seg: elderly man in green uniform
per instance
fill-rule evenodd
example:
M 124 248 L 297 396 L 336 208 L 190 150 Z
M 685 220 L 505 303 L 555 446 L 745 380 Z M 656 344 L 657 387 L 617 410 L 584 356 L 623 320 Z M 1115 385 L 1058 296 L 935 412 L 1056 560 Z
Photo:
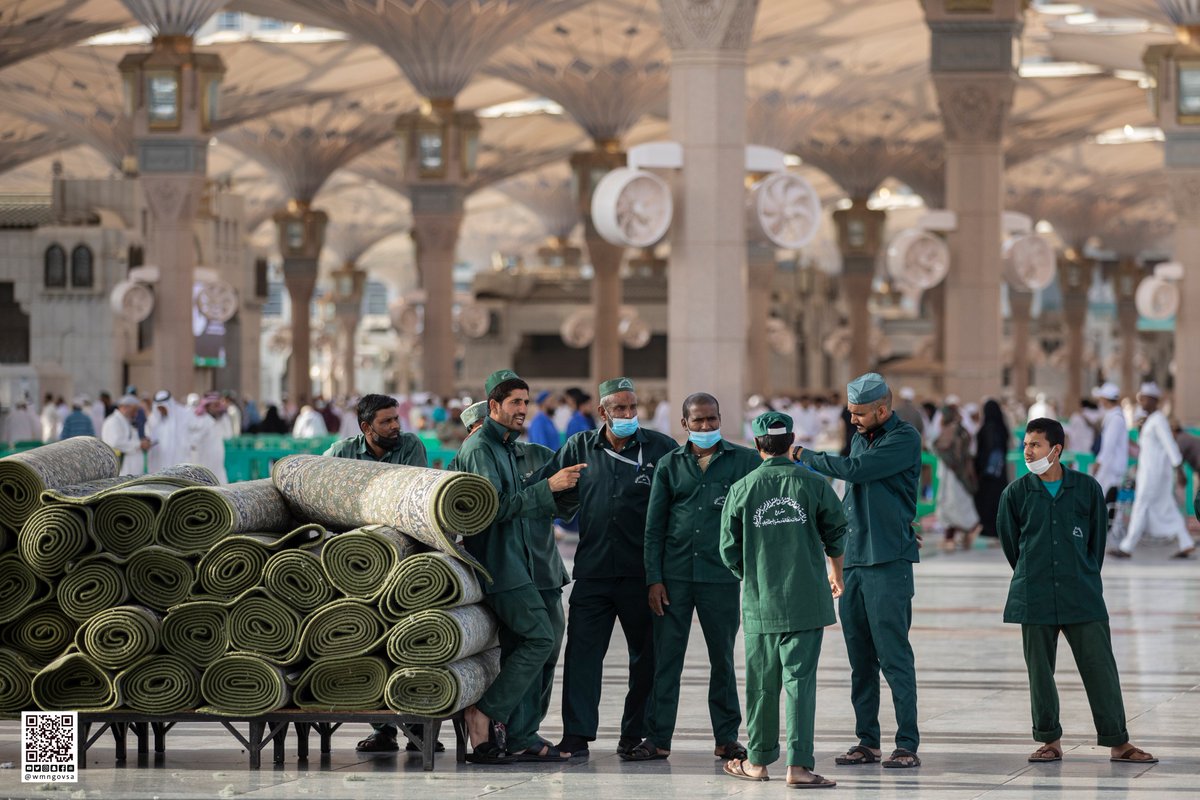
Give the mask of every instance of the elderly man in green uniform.
M 598 732 L 603 663 L 615 622 L 619 620 L 627 642 L 630 663 L 629 686 L 625 701 L 617 753 L 627 753 L 643 741 L 645 730 L 645 711 L 653 680 L 653 642 L 651 614 L 647 604 L 643 555 L 647 508 L 656 464 L 679 444 L 666 435 L 639 427 L 636 397 L 633 381 L 624 377 L 604 381 L 599 387 L 601 427 L 572 435 L 541 472 L 542 476 L 572 465 L 589 464 L 578 483 L 580 537 L 574 560 L 574 585 L 570 595 L 563 678 L 563 738 L 557 748 L 583 758 Z
M 896 748 L 882 766 L 889 768 L 920 767 L 914 656 L 908 637 L 911 620 L 911 600 L 914 593 L 913 564 L 919 561 L 918 543 L 914 528 L 920 471 L 921 436 L 892 412 L 892 391 L 878 373 L 866 373 L 847 386 L 847 406 L 855 431 L 847 458 L 795 447 L 791 456 L 821 474 L 845 480 L 849 486 L 842 503 L 849 523 L 845 558 L 845 590 L 839 600 L 839 610 L 851 672 L 851 697 L 856 717 L 858 743 L 834 761 L 841 766 L 879 763 L 882 757 L 879 715 L 881 669 L 890 687 L 897 721 Z
M 400 431 L 399 402 L 388 395 L 369 394 L 362 397 L 355 407 L 361 434 L 334 442 L 325 452 L 325 456 L 421 467 L 427 467 L 427 454 L 423 443 L 416 435 Z M 397 729 L 391 725 L 372 724 L 375 733 L 357 743 L 358 752 L 394 752 L 398 750 Z M 419 752 L 417 745 L 411 741 L 406 744 L 407 752 Z M 422 726 L 412 726 L 413 736 L 422 735 Z M 439 742 L 437 746 L 440 752 L 445 747 Z
M 680 683 L 693 616 L 698 616 L 708 650 L 710 665 L 708 704 L 716 746 L 714 755 L 723 758 L 746 758 L 746 750 L 737 740 L 741 717 L 734 665 L 734 649 L 739 623 L 738 610 L 740 591 L 737 579 L 721 560 L 719 550 L 722 509 L 731 486 L 756 469 L 761 462 L 757 452 L 722 439 L 719 401 L 709 393 L 695 393 L 684 399 L 682 424 L 688 432 L 688 442 L 660 458 L 652 482 L 645 529 L 644 562 L 653 627 L 655 669 L 652 694 L 647 707 L 646 740 L 621 757 L 632 762 L 668 758 L 678 712 Z
M 456 469 L 485 477 L 495 485 L 501 499 L 498 514 L 487 530 L 465 539 L 464 547 L 492 573 L 493 581 L 485 585 L 485 601 L 498 618 L 502 668 L 495 682 L 465 714 L 474 749 L 467 759 L 476 763 L 500 764 L 515 761 L 556 761 L 567 756 L 538 735 L 546 694 L 545 681 L 562 636 L 561 588 L 568 580 L 549 531 L 550 519 L 569 503 L 555 496 L 574 487 L 586 463 L 555 471 L 549 478 L 525 480 L 534 470 L 529 465 L 519 466 L 514 444 L 523 429 L 529 403 L 529 386 L 511 370 L 500 370 L 487 378 L 488 414 L 477 433 L 466 440 L 455 458 Z
M 765 412 L 751 423 L 761 465 L 730 488 L 722 513 L 720 555 L 726 565 L 742 582 L 749 745 L 747 756 L 729 761 L 723 770 L 732 777 L 753 781 L 768 781 L 767 766 L 779 760 L 779 695 L 782 687 L 787 693 L 787 786 L 794 788 L 826 788 L 837 784 L 812 772 L 815 765 L 814 740 L 817 665 L 825 626 L 835 623 L 832 598 L 842 590 L 842 555 L 845 543 L 846 519 L 835 494 L 826 481 L 791 462 L 786 455 L 794 440 L 791 418 L 778 412 Z M 831 561 L 827 578 L 826 557 Z
M 1111 747 L 1110 761 L 1145 764 L 1156 763 L 1154 756 L 1130 744 L 1100 573 L 1105 553 L 1108 519 L 1104 495 L 1098 482 L 1090 476 L 1064 467 L 1060 460 L 1065 441 L 1064 428 L 1054 419 L 1038 418 L 1027 423 L 1023 451 L 1029 474 L 1009 485 L 1001 496 L 996 528 L 1005 554 L 1014 571 L 1004 613 L 1004 622 L 1020 624 L 1030 686 L 1033 739 L 1042 745 L 1027 758 L 1031 762 L 1057 762 L 1063 758 L 1058 696 L 1054 679 L 1058 638 L 1061 632 L 1072 650 L 1091 708 L 1099 745 Z

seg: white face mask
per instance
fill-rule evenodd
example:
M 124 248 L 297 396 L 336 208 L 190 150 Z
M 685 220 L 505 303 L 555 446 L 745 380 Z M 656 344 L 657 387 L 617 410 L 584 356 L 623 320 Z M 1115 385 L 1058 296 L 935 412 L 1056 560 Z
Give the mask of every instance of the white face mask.
M 1054 463 L 1049 455 L 1032 462 L 1027 462 L 1026 465 L 1030 472 L 1036 475 L 1041 475 L 1048 471 Z

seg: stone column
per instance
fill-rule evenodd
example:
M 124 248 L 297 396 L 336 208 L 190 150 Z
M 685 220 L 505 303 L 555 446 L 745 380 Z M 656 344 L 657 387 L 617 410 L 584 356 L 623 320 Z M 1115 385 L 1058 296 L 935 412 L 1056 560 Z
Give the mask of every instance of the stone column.
M 291 307 L 292 355 L 289 371 L 288 388 L 290 398 L 299 405 L 311 399 L 311 304 L 318 274 L 318 264 L 328 218 L 324 212 L 311 209 L 306 202 L 293 202 L 285 209 L 275 214 L 274 219 L 278 229 L 280 251 L 283 257 L 284 282 L 289 294 Z
M 349 396 L 356 392 L 356 336 L 366 279 L 366 270 L 356 269 L 353 262 L 347 262 L 341 270 L 335 271 L 332 275 L 334 286 L 333 304 L 337 335 L 333 375 L 336 395 Z
M 669 111 L 672 138 L 683 146 L 684 166 L 677 176 L 675 214 L 672 226 L 668 310 L 668 380 L 670 403 L 676 404 L 692 391 L 711 391 L 724 405 L 725 428 L 740 432 L 745 394 L 741 363 L 745 353 L 746 283 L 744 213 L 746 57 L 759 0 L 660 0 L 664 34 L 672 50 Z
M 1014 395 L 1019 402 L 1024 403 L 1028 389 L 1029 368 L 1028 351 L 1033 293 L 1016 289 L 1008 285 L 1008 296 L 1011 313 L 1010 324 L 1010 340 L 1012 344 L 1011 383 Z
M 845 296 L 851 337 L 851 352 L 849 362 L 851 378 L 871 370 L 872 355 L 870 347 L 871 319 L 868 303 L 875 274 L 876 262 L 882 243 L 883 228 L 886 221 L 886 212 L 868 209 L 866 198 L 854 198 L 850 208 L 835 211 L 833 217 L 838 233 L 839 248 L 842 254 L 843 264 L 840 286 Z
M 1082 374 L 1083 370 L 1084 330 L 1088 308 L 1088 291 L 1090 287 L 1092 267 L 1091 262 L 1062 259 L 1059 264 L 1060 280 L 1067 347 L 1067 390 L 1059 411 L 1064 415 L 1072 414 L 1079 409 L 1083 388 Z
M 455 184 L 414 184 L 409 187 L 413 214 L 412 234 L 415 245 L 417 265 L 425 295 L 424 324 L 422 339 L 422 388 L 443 398 L 451 396 L 456 388 L 455 340 L 452 315 L 454 294 L 453 273 L 457 243 L 464 215 L 465 189 Z
M 1200 348 L 1196 344 L 1200 339 L 1200 141 L 1191 142 L 1194 148 L 1186 150 L 1172 147 L 1173 143 L 1168 133 L 1167 156 L 1168 177 L 1176 216 L 1174 239 L 1174 258 L 1184 265 L 1183 279 L 1179 282 L 1180 302 L 1175 321 L 1174 344 L 1174 358 L 1175 362 L 1173 412 L 1185 426 L 1200 424 Z M 1133 391 L 1135 384 L 1122 390 Z
M 1139 317 L 1135 300 L 1136 291 L 1142 276 L 1141 271 L 1133 257 L 1125 257 L 1119 263 L 1115 280 L 1120 369 L 1119 382 L 1122 393 L 1131 396 L 1138 386 L 1139 380 L 1135 358 L 1138 340 L 1137 324 Z
M 936 391 L 944 393 L 945 339 L 946 299 L 946 289 L 944 281 L 928 291 L 929 312 L 932 318 L 932 350 L 931 357 L 942 369 L 932 376 L 931 383 Z
M 996 393 L 1001 387 L 1000 347 L 1002 328 L 1000 296 L 1004 158 L 1003 143 L 1015 85 L 1014 48 L 1023 24 L 1023 0 L 993 0 L 983 3 L 964 3 L 960 0 L 922 0 L 931 34 L 931 71 L 937 91 L 946 140 L 946 196 L 948 207 L 957 213 L 957 228 L 948 236 L 953 265 L 946 280 L 945 363 L 945 390 L 972 401 Z
M 751 240 L 747 247 L 748 279 L 748 302 L 746 372 L 746 390 L 748 394 L 769 395 L 772 389 L 770 366 L 771 355 L 767 337 L 767 323 L 771 309 L 771 288 L 776 267 L 774 246 L 766 242 Z

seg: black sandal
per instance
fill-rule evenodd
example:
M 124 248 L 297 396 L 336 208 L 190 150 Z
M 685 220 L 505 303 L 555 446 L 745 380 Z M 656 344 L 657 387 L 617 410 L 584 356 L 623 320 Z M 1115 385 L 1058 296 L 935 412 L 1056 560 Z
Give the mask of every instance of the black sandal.
M 356 748 L 356 752 L 371 753 L 394 752 L 398 751 L 399 747 L 395 736 L 380 732 L 376 732 L 357 743 Z
M 560 752 L 567 753 L 571 753 L 571 759 L 587 759 L 590 755 L 588 742 L 585 738 L 575 735 L 565 735 L 556 747 Z
M 539 743 L 533 747 L 511 754 L 517 762 L 560 762 L 566 760 L 559 749 L 544 739 L 539 739 Z
M 857 745 L 850 748 L 845 755 L 836 757 L 835 764 L 841 766 L 851 766 L 880 763 L 881 758 L 864 745 Z M 855 758 L 854 755 L 861 755 L 861 758 Z
M 619 757 L 624 761 L 637 762 L 641 762 L 655 760 L 664 760 L 668 758 L 671 753 L 660 753 L 658 747 L 648 739 L 628 749 L 628 751 L 623 753 L 619 753 Z
M 498 765 L 515 763 L 518 759 L 499 748 L 493 741 L 487 741 L 474 748 L 473 752 L 466 755 L 466 762 L 477 764 Z
M 921 766 L 921 762 L 918 756 L 912 752 L 902 748 L 898 748 L 891 753 L 889 758 L 882 763 L 883 768 L 900 769 L 914 768 Z M 901 759 L 911 759 L 911 763 L 906 763 Z
M 714 756 L 723 760 L 746 760 L 748 757 L 747 749 L 739 742 L 735 740 L 719 746 L 719 748 L 722 752 L 714 752 Z
M 628 737 L 622 736 L 619 740 L 616 750 L 617 755 L 626 755 L 630 752 L 642 742 L 642 740 L 638 738 Z

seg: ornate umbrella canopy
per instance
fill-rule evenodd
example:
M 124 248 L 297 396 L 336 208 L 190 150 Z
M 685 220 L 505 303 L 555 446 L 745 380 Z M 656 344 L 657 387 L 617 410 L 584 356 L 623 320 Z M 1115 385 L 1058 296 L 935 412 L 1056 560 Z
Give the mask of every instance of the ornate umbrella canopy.
M 128 11 L 114 0 L 6 0 L 0 7 L 0 69 L 29 58 L 74 44 L 95 35 L 119 28 L 130 23 Z

